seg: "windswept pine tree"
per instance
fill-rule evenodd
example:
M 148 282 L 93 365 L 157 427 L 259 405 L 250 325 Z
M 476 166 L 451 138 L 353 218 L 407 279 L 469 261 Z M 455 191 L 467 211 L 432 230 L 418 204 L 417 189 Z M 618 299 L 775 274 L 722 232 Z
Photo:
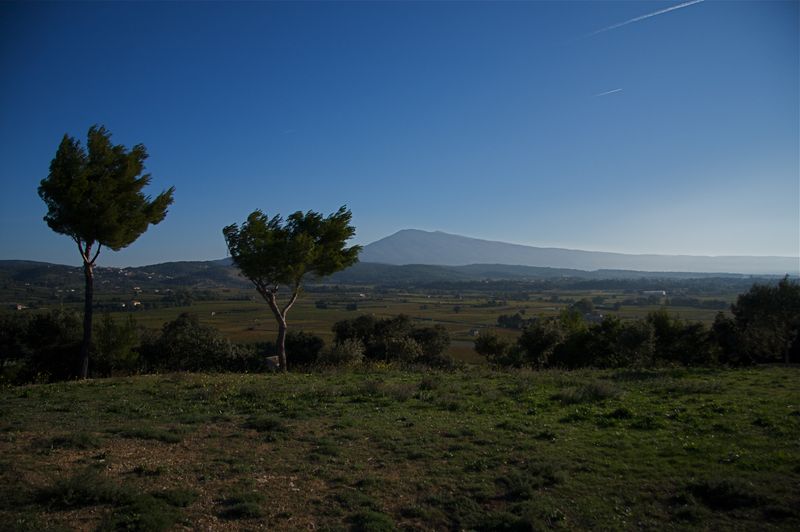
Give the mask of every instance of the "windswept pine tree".
M 41 181 L 38 192 L 49 209 L 44 219 L 52 231 L 69 236 L 77 244 L 83 263 L 85 287 L 84 316 L 79 375 L 84 379 L 88 376 L 90 348 L 91 344 L 94 267 L 102 246 L 117 251 L 130 245 L 152 224 L 158 224 L 165 218 L 168 206 L 173 202 L 174 186 L 152 199 L 141 191 L 151 182 L 151 174 L 142 174 L 147 153 L 145 147 L 139 143 L 129 150 L 123 146 L 111 144 L 111 133 L 102 126 L 95 125 L 88 130 L 86 149 L 75 139 L 65 134 L 50 165 L 49 175 Z
M 314 210 L 306 213 L 298 211 L 290 215 L 284 223 L 279 215 L 270 218 L 259 209 L 250 214 L 246 222 L 240 227 L 235 224 L 225 227 L 223 231 L 231 257 L 244 276 L 249 279 L 268 304 L 278 324 L 277 353 L 282 371 L 287 371 L 285 344 L 287 328 L 286 316 L 299 296 L 305 276 L 324 277 L 346 268 L 357 262 L 361 246 L 344 246 L 355 234 L 355 228 L 350 225 L 352 213 L 343 206 L 338 211 L 325 218 Z M 288 287 L 288 299 L 281 308 L 277 298 L 281 287 Z

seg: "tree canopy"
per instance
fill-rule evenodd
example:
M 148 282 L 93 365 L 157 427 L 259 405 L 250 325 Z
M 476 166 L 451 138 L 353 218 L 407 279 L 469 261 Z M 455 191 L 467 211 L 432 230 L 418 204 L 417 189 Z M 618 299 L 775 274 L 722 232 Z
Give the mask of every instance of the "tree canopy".
M 49 209 L 44 219 L 52 231 L 69 236 L 82 246 L 96 243 L 116 251 L 129 246 L 152 224 L 157 224 L 165 218 L 168 206 L 173 202 L 174 186 L 152 199 L 141 191 L 151 182 L 151 174 L 143 174 L 144 162 L 148 156 L 145 147 L 139 143 L 129 150 L 122 145 L 114 145 L 111 141 L 111 134 L 104 126 L 90 127 L 87 137 L 87 151 L 74 137 L 64 136 L 51 163 L 48 177 L 41 181 L 38 191 Z

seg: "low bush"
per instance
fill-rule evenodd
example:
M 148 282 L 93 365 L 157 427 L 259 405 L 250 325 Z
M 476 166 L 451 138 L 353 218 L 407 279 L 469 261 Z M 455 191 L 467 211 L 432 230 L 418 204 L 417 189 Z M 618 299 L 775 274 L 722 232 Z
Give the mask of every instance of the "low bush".
M 369 361 L 380 361 L 397 362 L 407 365 L 420 365 L 444 368 L 453 367 L 454 361 L 445 353 L 450 344 L 450 338 L 445 328 L 439 325 L 420 328 L 416 327 L 408 316 L 402 314 L 392 318 L 378 319 L 372 316 L 364 315 L 351 320 L 344 320 L 334 324 L 335 346 L 344 346 L 346 342 L 359 342 L 363 347 L 363 359 Z M 326 361 L 333 362 L 335 357 L 328 356 Z
M 262 505 L 266 499 L 264 495 L 255 491 L 246 491 L 242 490 L 227 496 L 221 501 L 221 508 L 219 512 L 219 516 L 227 520 L 250 519 L 263 517 L 264 513 Z
M 611 384 L 600 381 L 596 381 L 577 387 L 564 389 L 553 395 L 553 399 L 557 400 L 566 405 L 574 404 L 602 402 L 607 399 L 615 397 L 619 395 L 619 391 Z
M 317 363 L 322 366 L 359 366 L 364 360 L 364 346 L 362 342 L 355 338 L 347 338 L 341 341 L 338 341 L 328 350 L 323 351 L 318 358 Z

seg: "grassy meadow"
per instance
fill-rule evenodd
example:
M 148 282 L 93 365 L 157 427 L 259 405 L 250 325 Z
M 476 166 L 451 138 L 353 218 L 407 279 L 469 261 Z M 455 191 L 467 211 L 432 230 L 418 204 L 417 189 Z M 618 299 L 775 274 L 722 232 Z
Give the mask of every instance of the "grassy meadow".
M 339 530 L 572 530 L 683 529 L 798 530 L 800 517 L 800 369 L 792 367 L 634 371 L 498 372 L 477 368 L 453 372 L 402 372 L 385 366 L 351 371 L 289 375 L 174 374 L 2 388 L 0 397 L 0 530 L 135 530 L 198 529 Z

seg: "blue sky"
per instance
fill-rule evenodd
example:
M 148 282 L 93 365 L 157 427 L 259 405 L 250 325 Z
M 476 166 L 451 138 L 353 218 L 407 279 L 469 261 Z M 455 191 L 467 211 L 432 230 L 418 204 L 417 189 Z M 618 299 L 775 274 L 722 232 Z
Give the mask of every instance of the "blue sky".
M 613 28 L 599 31 L 683 2 L 627 2 L 111 3 L 0 3 L 0 257 L 79 264 L 78 252 L 67 237 L 52 233 L 42 220 L 46 208 L 36 192 L 64 132 L 83 140 L 91 124 L 105 124 L 117 143 L 147 145 L 153 195 L 173 184 L 177 193 L 168 217 L 124 251 L 101 253 L 100 265 L 137 265 L 175 260 L 206 260 L 227 255 L 221 227 L 242 220 L 257 207 L 270 214 L 312 209 L 329 214 L 345 203 L 352 209 L 359 243 L 368 243 L 405 228 L 435 230 L 524 244 L 639 253 L 800 255 L 799 2 L 727 2 L 706 0 Z

